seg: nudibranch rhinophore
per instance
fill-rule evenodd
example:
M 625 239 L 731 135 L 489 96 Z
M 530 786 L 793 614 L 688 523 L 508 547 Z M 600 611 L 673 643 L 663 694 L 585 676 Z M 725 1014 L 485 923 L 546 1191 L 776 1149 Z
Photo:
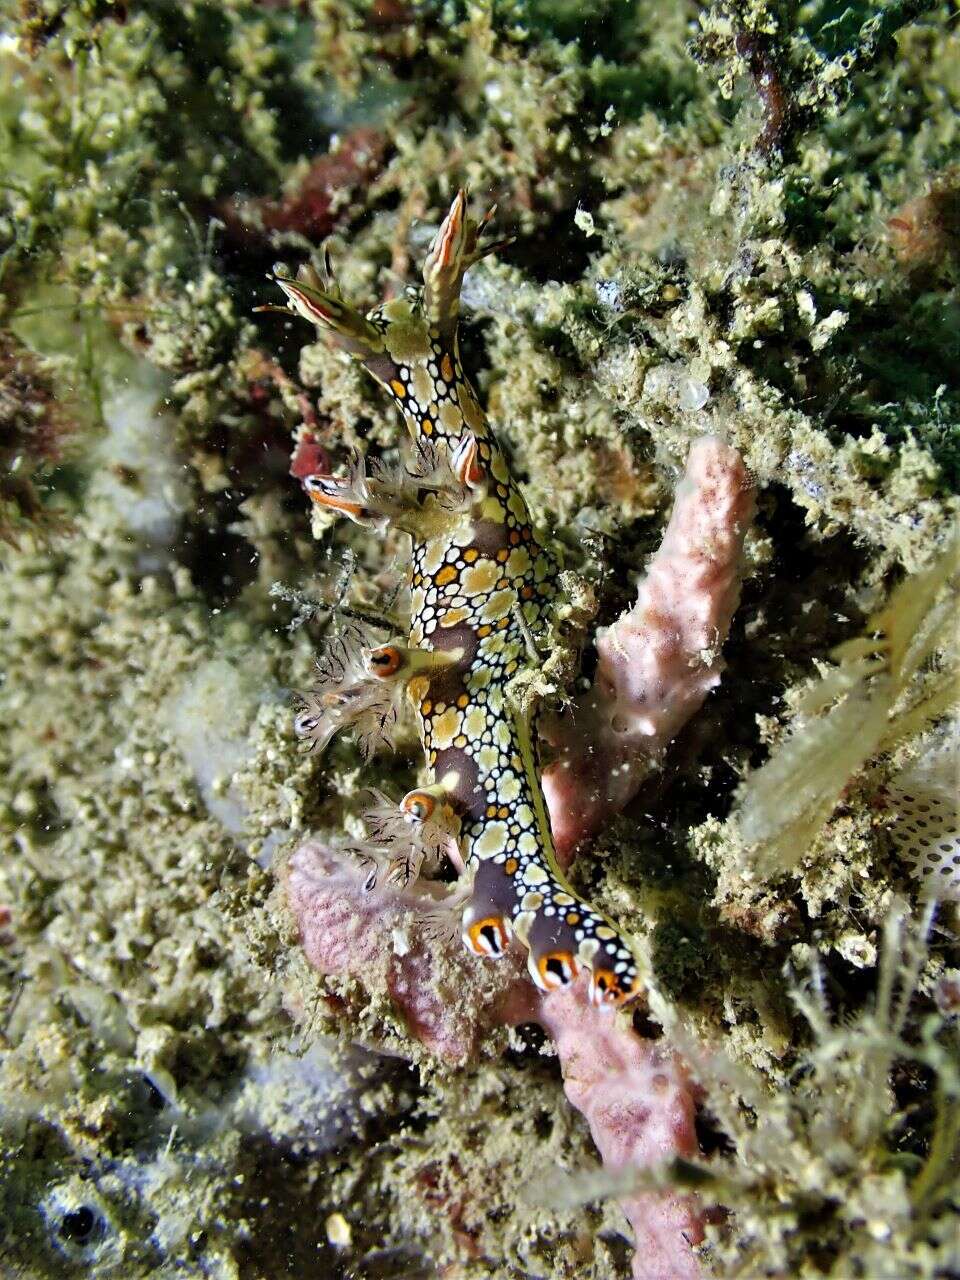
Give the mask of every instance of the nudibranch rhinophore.
M 400 809 L 409 824 L 440 824 L 454 843 L 454 861 L 464 864 L 462 938 L 479 956 L 500 957 L 515 935 L 527 948 L 530 973 L 541 990 L 570 983 L 583 967 L 590 971 L 592 997 L 600 1004 L 620 1005 L 640 989 L 636 958 L 611 923 L 579 898 L 556 861 L 529 718 L 510 693 L 517 676 L 542 664 L 533 647 L 557 598 L 555 559 L 534 535 L 527 507 L 459 361 L 458 303 L 465 270 L 501 245 L 480 243 L 491 212 L 477 224 L 467 216 L 465 192 L 459 191 L 426 257 L 423 292 L 392 300 L 363 316 L 345 303 L 325 261 L 325 279 L 307 266 L 296 280 L 276 276 L 293 312 L 316 325 L 337 347 L 353 356 L 390 393 L 413 439 L 413 462 L 395 472 L 357 460 L 348 476 L 314 475 L 303 482 L 312 501 L 370 527 L 389 521 L 412 536 L 411 624 L 408 642 L 353 648 L 338 638 L 339 654 L 321 661 L 322 685 L 304 697 L 297 732 L 322 745 L 343 725 L 355 722 L 367 739 L 386 738 L 405 692 L 417 714 L 432 783 L 405 796 Z

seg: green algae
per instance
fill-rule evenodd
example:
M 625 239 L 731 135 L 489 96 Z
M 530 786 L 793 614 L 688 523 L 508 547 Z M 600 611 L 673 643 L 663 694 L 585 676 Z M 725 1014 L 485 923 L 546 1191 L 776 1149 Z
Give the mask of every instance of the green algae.
M 436 1067 L 406 1036 L 386 995 L 308 971 L 271 871 L 301 834 L 351 829 L 368 785 L 416 777 L 412 737 L 396 760 L 363 765 L 345 742 L 322 763 L 296 752 L 286 690 L 304 685 L 334 600 L 374 613 L 393 600 L 405 548 L 308 515 L 287 466 L 307 391 L 312 431 L 338 463 L 352 447 L 389 452 L 399 439 L 395 414 L 356 368 L 301 329 L 251 310 L 274 298 L 264 272 L 316 251 L 322 223 L 346 295 L 368 306 L 412 283 L 438 217 L 464 181 L 517 243 L 466 279 L 462 339 L 466 359 L 540 522 L 558 539 L 605 623 L 624 606 L 663 525 L 688 441 L 712 430 L 740 448 L 762 487 L 743 607 L 727 649 L 725 681 L 632 807 L 574 868 L 590 897 L 628 929 L 647 958 L 661 1021 L 684 1017 L 690 1058 L 721 1045 L 731 1065 L 702 1065 L 708 1096 L 736 1075 L 742 1108 L 716 1108 L 716 1199 L 735 1213 L 714 1229 L 706 1263 L 720 1274 L 868 1274 L 885 1248 L 901 1274 L 945 1274 L 957 1081 L 942 1064 L 950 1011 L 933 997 L 955 957 L 955 911 L 938 918 L 896 1051 L 878 1059 L 866 1029 L 892 903 L 919 901 L 877 815 L 877 789 L 924 741 L 918 731 L 849 759 L 821 750 L 827 799 L 790 847 L 760 842 L 772 864 L 760 875 L 736 819 L 790 734 L 816 758 L 801 701 L 837 646 L 858 637 L 895 586 L 927 616 L 922 576 L 946 549 L 958 515 L 957 283 L 958 39 L 946 5 L 709 5 L 517 3 L 69 4 L 7 2 L 0 108 L 3 364 L 0 430 L 0 534 L 18 544 L 2 551 L 0 773 L 2 1062 L 1 1257 L 9 1275 L 287 1275 L 431 1274 L 624 1277 L 630 1265 L 612 1203 L 561 1215 L 527 1198 L 547 1167 L 588 1165 L 591 1144 L 533 1039 L 511 1034 L 459 1073 Z M 252 1068 L 320 1033 L 377 1042 L 400 1056 L 358 1089 L 365 1115 L 354 1142 L 326 1151 L 293 1143 L 279 1118 L 251 1137 L 227 1103 L 242 1082 L 289 1118 L 279 1084 L 249 1084 Z M 271 230 L 263 202 L 295 197 L 327 152 L 341 156 L 333 197 L 306 221 Z M 783 965 L 814 957 L 850 1037 L 797 1009 Z M 811 1118 L 861 1135 L 825 1177 Z M 341 159 L 358 125 L 374 131 L 379 159 L 361 172 Z M 749 1146 L 766 1122 L 781 1150 L 723 1164 L 724 1141 Z M 894 1213 L 838 1211 L 859 1179 Z M 323 1223 L 339 1212 L 352 1228 L 349 1250 L 327 1241 Z M 938 651 L 919 678 L 946 688 L 951 671 Z M 879 1084 L 860 1112 L 855 1085 L 868 1062 Z M 550 667 L 553 692 L 570 689 L 569 652 Z M 119 439 L 115 400 L 125 387 L 135 395 Z M 776 73 L 776 94 L 757 91 L 763 69 Z M 129 417 L 148 425 L 131 453 Z M 298 613 L 270 588 L 301 592 Z

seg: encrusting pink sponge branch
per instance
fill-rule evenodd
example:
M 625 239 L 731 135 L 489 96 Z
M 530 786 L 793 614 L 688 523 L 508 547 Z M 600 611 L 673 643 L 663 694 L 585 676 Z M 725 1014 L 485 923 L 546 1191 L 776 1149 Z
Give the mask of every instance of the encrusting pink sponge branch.
M 284 872 L 287 900 L 298 923 L 307 960 L 323 973 L 358 978 L 372 993 L 386 989 L 408 1032 L 439 1057 L 458 1066 L 475 1054 L 482 1039 L 495 1027 L 538 1021 L 555 1040 L 568 1100 L 584 1114 L 606 1169 L 646 1169 L 671 1158 L 695 1154 L 694 1097 L 683 1069 L 664 1043 L 641 1038 L 591 1001 L 584 975 L 564 988 L 539 993 L 526 976 L 518 947 L 496 965 L 464 953 L 453 938 L 427 936 L 424 925 L 434 917 L 439 899 L 423 881 L 400 888 L 381 881 L 371 888 L 354 856 L 314 840 L 304 842 L 291 857 Z M 696 1280 L 701 1270 L 692 1248 L 703 1236 L 694 1201 L 662 1191 L 628 1194 L 621 1201 L 637 1243 L 633 1269 L 635 1280 Z
M 715 437 L 703 437 L 693 443 L 664 538 L 639 586 L 637 604 L 597 636 L 598 663 L 593 687 L 561 714 L 544 714 L 538 726 L 540 737 L 554 749 L 555 759 L 543 772 L 542 783 L 558 858 L 566 865 L 578 849 L 630 801 L 677 734 L 719 682 L 722 663 L 720 652 L 739 600 L 743 543 L 754 509 L 754 490 L 739 452 Z
M 698 1152 L 694 1120 L 695 1106 L 690 1084 L 677 1059 L 662 1042 L 645 1039 L 598 1017 L 586 998 L 582 982 L 542 997 L 534 1017 L 552 1036 L 560 1060 L 567 1099 L 585 1116 L 606 1170 L 646 1169 L 675 1157 L 690 1157 Z M 703 1240 L 703 1229 L 692 1198 L 658 1191 L 623 1196 L 620 1202 L 634 1232 L 633 1280 L 696 1280 L 702 1273 L 691 1247 Z

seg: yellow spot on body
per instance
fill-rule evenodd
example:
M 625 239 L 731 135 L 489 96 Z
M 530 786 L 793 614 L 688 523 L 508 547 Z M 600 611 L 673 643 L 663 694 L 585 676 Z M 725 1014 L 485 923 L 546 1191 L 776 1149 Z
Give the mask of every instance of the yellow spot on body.
M 487 806 L 486 813 L 486 818 L 491 818 L 495 817 L 497 811 L 496 806 L 491 804 Z
M 477 633 L 478 638 L 483 639 L 490 635 L 492 628 L 488 625 L 484 624 L 477 628 Z
M 432 703 L 428 700 L 424 700 L 421 704 L 420 708 L 422 715 L 427 716 L 432 712 Z
M 439 411 L 439 418 L 441 423 L 447 430 L 450 434 L 458 434 L 463 425 L 463 421 L 462 416 L 454 404 L 449 401 L 444 401 L 441 405 Z
M 441 619 L 441 626 L 445 628 L 454 626 L 465 619 L 468 615 L 468 610 L 462 607 L 448 610 L 444 613 Z
M 445 353 L 441 362 L 441 373 L 444 380 L 448 383 L 453 382 L 454 373 L 451 360 L 449 354 Z
M 471 547 L 464 552 L 464 559 L 466 563 L 473 564 L 477 559 L 479 555 L 479 551 L 476 547 Z
M 447 564 L 434 575 L 434 581 L 436 585 L 442 587 L 455 580 L 457 576 L 457 571 L 455 566 Z
M 565 918 L 566 923 L 571 926 L 576 925 L 580 920 L 580 916 L 575 912 L 569 912 Z
M 464 735 L 460 734 L 454 740 L 453 745 L 461 750 L 467 746 L 468 740 Z
M 498 449 L 492 456 L 490 463 L 490 469 L 493 476 L 499 483 L 508 483 L 509 475 L 505 460 Z
M 509 557 L 510 554 L 509 549 L 503 548 L 498 551 L 496 558 L 499 563 L 505 563 Z
M 403 399 L 406 394 L 406 389 L 404 385 L 401 381 L 395 379 L 390 381 L 390 387 L 391 389 L 397 397 Z
M 585 939 L 579 944 L 578 951 L 578 956 L 585 964 L 590 965 L 600 948 L 598 941 L 594 938 L 590 937 Z
M 463 590 L 467 596 L 485 595 L 492 590 L 497 579 L 497 567 L 492 561 L 485 559 L 463 571 L 461 580 Z
M 483 605 L 480 611 L 480 618 L 483 623 L 497 623 L 503 627 L 507 624 L 509 614 L 515 598 L 512 591 L 507 590 L 493 593 Z
M 451 707 L 438 716 L 432 723 L 432 736 L 435 747 L 439 750 L 451 746 L 459 731 L 460 714 L 456 709 Z
M 478 858 L 485 859 L 492 857 L 504 849 L 507 839 L 507 828 L 502 822 L 496 821 L 490 823 L 479 837 L 473 844 L 471 852 Z
M 520 782 L 516 775 L 509 775 L 501 780 L 499 788 L 499 797 L 503 802 L 511 803 L 517 799 L 520 793 Z
M 428 330 L 421 317 L 412 313 L 410 303 L 405 299 L 395 299 L 384 308 L 383 313 L 390 322 L 384 336 L 384 343 L 390 355 L 397 365 L 411 366 L 428 358 L 431 353 Z
M 482 430 L 485 424 L 483 414 L 478 404 L 466 384 L 460 383 L 457 388 L 458 399 L 463 417 L 467 424 L 475 431 Z
M 508 506 L 509 510 L 521 525 L 525 525 L 529 519 L 529 515 L 527 511 L 523 497 L 516 489 L 510 496 L 508 502 Z
M 423 676 L 418 676 L 411 679 L 407 687 L 408 695 L 411 701 L 415 704 L 421 701 L 427 692 L 429 687 L 429 680 Z
M 516 873 L 519 864 L 516 858 L 509 858 L 504 865 L 504 870 L 507 875 L 512 876 Z
M 415 368 L 413 372 L 412 385 L 413 392 L 421 405 L 427 406 L 434 397 L 432 380 L 425 366 L 421 365 Z
M 597 937 L 605 941 L 613 940 L 617 936 L 614 929 L 606 925 L 601 925 L 596 928 L 595 932 Z
M 426 544 L 423 555 L 422 567 L 424 572 L 431 575 L 437 571 L 443 563 L 447 548 L 447 544 L 443 539 L 435 538 Z
M 469 696 L 466 694 L 461 694 L 457 700 L 457 706 L 464 710 L 469 704 Z
M 509 810 L 507 806 L 501 806 L 498 812 L 498 816 L 503 819 L 508 818 L 509 814 Z
M 464 719 L 463 730 L 471 740 L 477 741 L 481 738 L 486 725 L 486 715 L 482 707 L 475 707 L 468 711 Z
M 434 428 L 434 424 L 429 418 L 425 418 L 421 424 L 421 429 L 425 435 L 429 436 L 433 434 Z
M 526 547 L 520 546 L 511 553 L 507 562 L 507 572 L 514 578 L 520 578 L 526 576 L 531 566 L 531 557 Z

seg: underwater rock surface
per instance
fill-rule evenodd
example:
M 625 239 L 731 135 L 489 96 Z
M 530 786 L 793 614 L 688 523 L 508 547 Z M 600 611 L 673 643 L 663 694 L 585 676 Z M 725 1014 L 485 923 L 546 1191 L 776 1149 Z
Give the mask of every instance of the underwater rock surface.
M 956 784 L 960 442 L 960 43 L 949 6 L 921 0 L 858 5 L 587 3 L 75 3 L 7 4 L 0 55 L 0 869 L 0 1272 L 14 1280 L 188 1276 L 241 1280 L 435 1277 L 616 1280 L 661 1274 L 643 1205 L 670 1206 L 691 1274 L 946 1277 L 959 1271 L 960 1074 Z M 673 514 L 685 463 L 708 436 L 741 458 L 757 511 L 737 550 L 740 604 L 689 661 L 711 677 L 699 708 L 638 763 L 630 796 L 601 810 L 569 871 L 574 888 L 617 925 L 639 959 L 643 999 L 602 1025 L 638 1056 L 627 1093 L 593 1069 L 587 1016 L 546 1033 L 521 961 L 468 957 L 456 936 L 425 943 L 400 886 L 366 893 L 352 862 L 307 888 L 358 887 L 371 968 L 319 965 L 290 901 L 307 849 L 364 850 L 371 791 L 395 799 L 426 782 L 413 722 L 399 719 L 395 753 L 367 758 L 344 736 L 320 754 L 299 751 L 290 691 L 309 687 L 315 657 L 340 626 L 364 625 L 383 643 L 406 633 L 408 538 L 395 528 L 373 535 L 304 502 L 303 477 L 400 463 L 401 419 L 366 372 L 297 323 L 254 310 L 281 301 L 266 273 L 331 262 L 343 295 L 364 310 L 406 295 L 458 187 L 511 244 L 469 269 L 461 296 L 462 355 L 543 541 L 561 557 L 561 602 L 522 704 L 555 716 L 588 700 L 618 618 L 631 611 Z M 643 1159 L 613 1138 L 621 1103 L 650 1144 Z M 415 890 L 445 896 L 457 868 L 437 857 Z

